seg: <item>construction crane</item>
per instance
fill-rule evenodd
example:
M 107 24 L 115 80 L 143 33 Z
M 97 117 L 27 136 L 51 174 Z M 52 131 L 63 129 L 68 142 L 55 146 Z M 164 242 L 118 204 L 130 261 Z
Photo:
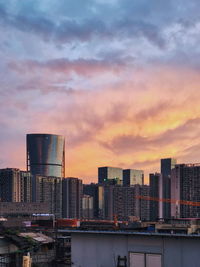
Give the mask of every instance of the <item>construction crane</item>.
M 169 199 L 158 198 L 154 197 L 144 196 L 135 196 L 136 199 L 138 199 L 150 201 L 164 202 L 167 203 L 173 203 L 177 205 L 179 204 L 184 205 L 196 206 L 200 206 L 200 202 L 196 202 L 183 200 Z

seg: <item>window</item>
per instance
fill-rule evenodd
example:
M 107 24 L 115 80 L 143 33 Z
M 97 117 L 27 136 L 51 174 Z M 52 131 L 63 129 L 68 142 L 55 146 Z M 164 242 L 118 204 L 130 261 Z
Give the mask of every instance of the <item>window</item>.
M 130 267 L 145 267 L 145 254 L 141 253 L 130 253 Z
M 130 255 L 130 267 L 162 267 L 161 256 L 162 255 L 158 254 L 134 253 L 131 252 Z
M 161 264 L 161 255 L 157 254 L 146 254 L 146 267 L 159 267 L 163 266 Z

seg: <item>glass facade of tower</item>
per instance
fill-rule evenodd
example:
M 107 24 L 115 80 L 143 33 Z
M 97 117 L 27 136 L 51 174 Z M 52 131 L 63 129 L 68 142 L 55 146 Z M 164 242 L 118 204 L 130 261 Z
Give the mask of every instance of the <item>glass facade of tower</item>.
M 126 186 L 132 186 L 138 184 L 143 185 L 144 183 L 144 172 L 143 170 L 129 169 L 125 169 L 127 170 L 123 170 L 123 185 Z
M 27 134 L 27 170 L 31 172 L 32 175 L 52 176 L 57 177 L 65 177 L 65 141 L 64 137 L 59 135 L 45 134 Z

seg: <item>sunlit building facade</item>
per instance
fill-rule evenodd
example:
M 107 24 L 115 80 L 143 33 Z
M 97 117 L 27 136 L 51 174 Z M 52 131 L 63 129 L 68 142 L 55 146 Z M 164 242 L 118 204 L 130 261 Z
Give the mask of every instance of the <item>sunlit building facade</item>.
M 93 209 L 93 197 L 89 195 L 83 195 L 82 200 L 82 218 L 85 219 L 93 219 L 94 210 Z
M 65 177 L 65 141 L 64 137 L 60 135 L 44 134 L 28 134 L 26 139 L 27 143 L 27 170 L 31 172 L 32 175 L 50 176 L 57 177 Z
M 101 184 L 117 184 L 122 185 L 123 181 L 123 172 L 122 168 L 113 167 L 109 167 L 108 166 L 104 167 L 99 167 L 98 170 L 98 183 Z
M 144 172 L 143 170 L 129 169 L 125 169 L 127 170 L 123 170 L 123 185 L 126 186 L 132 186 L 138 184 L 143 185 L 144 183 Z

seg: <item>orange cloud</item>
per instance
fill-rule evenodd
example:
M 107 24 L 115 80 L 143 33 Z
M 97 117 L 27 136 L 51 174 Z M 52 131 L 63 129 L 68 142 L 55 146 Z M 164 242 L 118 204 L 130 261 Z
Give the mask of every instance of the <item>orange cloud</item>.
M 194 161 L 199 161 L 200 153 L 194 148 L 200 146 L 199 136 L 200 132 L 200 93 L 199 89 L 200 79 L 198 70 L 170 67 L 158 66 L 153 68 L 139 69 L 121 69 L 119 79 L 116 83 L 106 83 L 101 81 L 102 73 L 100 69 L 95 82 L 99 84 L 99 90 L 81 90 L 81 93 L 66 93 L 55 89 L 46 93 L 31 98 L 30 106 L 22 120 L 23 134 L 30 132 L 46 132 L 62 134 L 66 136 L 66 175 L 83 178 L 86 182 L 97 181 L 97 167 L 105 165 L 118 166 L 125 168 L 144 168 L 147 178 L 149 172 L 158 171 L 160 158 L 169 157 L 177 157 L 181 160 Z M 48 72 L 48 76 L 44 76 L 39 85 L 46 86 L 54 75 L 54 70 L 50 68 Z M 12 164 L 22 166 L 22 159 L 14 159 Z M 195 151 L 196 158 L 192 157 L 192 151 Z M 25 149 L 19 154 L 24 153 Z
M 83 101 L 81 107 L 83 113 L 79 122 L 80 122 L 81 129 L 89 131 L 89 139 L 73 149 L 73 159 L 68 169 L 71 175 L 76 173 L 80 176 L 87 177 L 96 177 L 97 173 L 97 166 L 107 165 L 120 166 L 127 168 L 138 168 L 142 167 L 146 172 L 146 178 L 149 171 L 159 171 L 159 164 L 160 158 L 167 157 L 183 157 L 190 161 L 185 150 L 190 148 L 194 144 L 199 145 L 200 123 L 200 107 L 199 99 L 200 93 L 198 89 L 200 80 L 198 73 L 182 69 L 159 69 L 159 76 L 152 72 L 142 73 L 141 78 L 145 76 L 145 89 L 142 87 L 135 87 L 134 79 L 129 83 L 129 87 L 126 83 L 120 88 L 111 88 L 94 94 Z M 89 118 L 85 118 L 84 108 L 91 110 Z M 115 117 L 112 113 L 113 109 L 119 113 L 119 117 Z

